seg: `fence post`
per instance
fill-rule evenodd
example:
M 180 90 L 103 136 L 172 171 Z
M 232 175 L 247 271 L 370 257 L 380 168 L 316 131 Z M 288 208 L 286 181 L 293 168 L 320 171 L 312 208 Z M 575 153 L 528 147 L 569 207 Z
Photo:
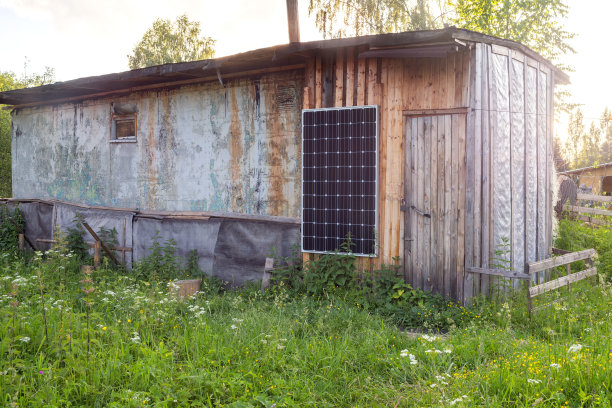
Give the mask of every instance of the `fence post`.
M 18 234 L 19 245 L 19 249 L 22 253 L 25 249 L 25 241 L 23 232 Z
M 94 267 L 97 268 L 100 266 L 100 258 L 101 254 L 100 252 L 101 246 L 100 241 L 96 240 L 94 244 Z

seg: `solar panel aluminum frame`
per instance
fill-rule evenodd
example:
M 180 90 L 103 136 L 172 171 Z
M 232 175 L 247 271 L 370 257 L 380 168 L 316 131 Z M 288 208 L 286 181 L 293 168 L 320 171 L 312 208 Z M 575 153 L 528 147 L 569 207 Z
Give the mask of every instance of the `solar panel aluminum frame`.
M 331 254 L 332 253 L 343 255 L 352 255 L 360 257 L 366 257 L 373 258 L 378 256 L 378 237 L 379 215 L 378 209 L 379 199 L 378 191 L 379 173 L 379 128 L 380 122 L 379 109 L 379 105 L 356 105 L 358 106 L 325 108 L 307 109 L 302 110 L 301 124 L 302 132 L 302 183 L 301 190 L 302 194 L 301 207 L 302 213 L 301 220 L 301 252 L 306 253 Z M 369 108 L 375 108 L 375 144 L 374 142 L 375 151 L 374 155 L 375 159 L 375 163 L 374 188 L 375 192 L 374 205 L 374 213 L 375 217 L 374 226 L 374 244 L 372 253 L 349 253 L 345 252 L 308 250 L 304 248 L 304 168 L 304 113 L 309 112 L 356 109 L 362 109 Z

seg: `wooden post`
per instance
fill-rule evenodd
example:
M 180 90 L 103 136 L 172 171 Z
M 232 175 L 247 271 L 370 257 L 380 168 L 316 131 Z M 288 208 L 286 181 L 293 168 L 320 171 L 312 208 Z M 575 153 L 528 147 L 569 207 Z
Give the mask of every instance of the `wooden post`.
M 18 233 L 23 235 L 23 239 L 30 245 L 32 249 L 36 251 L 38 250 L 37 248 L 30 240 L 25 234 L 24 232 L 18 224 L 9 216 L 7 216 L 8 220 L 14 225 Z
M 272 258 L 266 258 L 265 263 L 264 269 L 261 286 L 261 290 L 263 291 L 267 288 L 269 287 L 271 278 L 271 271 L 273 270 L 274 266 L 274 259 Z
M 299 27 L 298 6 L 298 0 L 286 0 L 287 10 L 288 27 L 289 41 L 291 43 L 300 43 Z
M 94 267 L 97 268 L 100 266 L 101 250 L 101 242 L 99 241 L 95 241 L 94 246 Z
M 104 244 L 92 228 L 85 222 L 81 223 L 91 235 L 94 239 L 94 240 L 100 244 L 102 248 L 107 254 L 112 261 L 117 265 L 119 265 L 119 262 L 108 247 Z
M 22 253 L 25 249 L 25 241 L 24 237 L 25 237 L 23 233 L 19 233 L 18 235 L 19 243 L 19 249 Z
M 566 276 L 569 276 L 571 273 L 571 268 L 570 264 L 567 264 L 566 267 Z M 571 294 L 571 283 L 568 281 L 567 287 L 568 291 L 568 301 Z

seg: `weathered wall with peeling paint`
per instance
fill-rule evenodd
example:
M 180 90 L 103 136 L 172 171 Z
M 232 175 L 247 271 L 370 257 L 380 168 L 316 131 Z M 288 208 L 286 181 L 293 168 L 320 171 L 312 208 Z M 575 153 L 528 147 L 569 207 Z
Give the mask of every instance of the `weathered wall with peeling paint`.
M 224 87 L 217 82 L 146 93 L 137 93 L 124 97 L 38 108 L 24 108 L 13 113 L 13 190 L 15 198 L 55 198 L 83 204 L 133 208 L 144 210 L 217 211 L 296 217 L 300 216 L 301 156 L 300 116 L 304 82 L 303 71 L 294 71 L 226 82 Z M 135 103 L 138 109 L 137 143 L 110 143 L 112 103 Z

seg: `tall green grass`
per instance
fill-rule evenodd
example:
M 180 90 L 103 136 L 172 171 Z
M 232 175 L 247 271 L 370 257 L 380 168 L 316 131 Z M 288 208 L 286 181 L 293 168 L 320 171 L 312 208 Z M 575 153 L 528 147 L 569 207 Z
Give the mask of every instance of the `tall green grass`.
M 182 301 L 169 295 L 168 282 L 140 281 L 104 267 L 91 275 L 95 291 L 89 295 L 89 354 L 87 350 L 87 311 L 79 262 L 68 253 L 57 251 L 27 263 L 8 255 L 0 256 L 0 405 L 26 407 L 47 406 L 174 407 L 195 406 L 276 407 L 430 406 L 545 407 L 611 406 L 612 368 L 612 288 L 604 282 L 596 287 L 586 281 L 573 287 L 571 301 L 558 301 L 529 321 L 522 295 L 518 294 L 498 303 L 480 299 L 470 308 L 457 307 L 459 316 L 445 335 L 421 334 L 410 336 L 400 331 L 390 320 L 355 303 L 353 294 L 339 291 L 318 297 L 296 294 L 279 285 L 264 293 L 252 288 L 234 292 L 203 291 L 193 298 Z M 45 334 L 43 311 L 46 317 L 48 338 Z

